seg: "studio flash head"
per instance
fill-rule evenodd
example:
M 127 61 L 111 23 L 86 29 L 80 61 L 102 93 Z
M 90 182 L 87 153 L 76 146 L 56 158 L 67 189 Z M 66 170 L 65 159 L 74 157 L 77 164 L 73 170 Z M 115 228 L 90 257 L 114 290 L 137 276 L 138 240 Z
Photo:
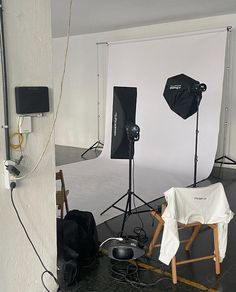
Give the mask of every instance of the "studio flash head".
M 196 83 L 195 85 L 194 83 L 193 89 L 196 93 L 200 93 L 205 92 L 207 88 L 206 84 L 202 83 Z
M 128 139 L 132 141 L 138 141 L 139 139 L 140 130 L 139 126 L 133 123 L 128 123 L 126 126 L 126 131 Z

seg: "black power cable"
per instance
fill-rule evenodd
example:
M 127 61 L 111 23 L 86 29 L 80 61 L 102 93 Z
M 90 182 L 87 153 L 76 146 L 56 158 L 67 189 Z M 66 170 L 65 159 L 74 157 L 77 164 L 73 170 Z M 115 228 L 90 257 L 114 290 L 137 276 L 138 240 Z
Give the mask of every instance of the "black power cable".
M 148 288 L 156 286 L 158 284 L 163 281 L 171 281 L 171 278 L 166 277 L 162 276 L 154 281 L 152 282 L 144 282 L 140 280 L 140 275 L 138 274 L 142 271 L 147 271 L 146 269 L 140 268 L 136 262 L 132 264 L 127 262 L 122 264 L 126 265 L 122 267 L 119 267 L 121 263 L 119 262 L 111 266 L 112 278 L 117 281 L 121 283 L 126 283 L 132 285 L 133 287 L 142 289 L 143 288 Z
M 58 281 L 57 279 L 52 272 L 48 270 L 42 260 L 33 243 L 25 227 L 17 209 L 14 200 L 13 195 L 13 191 L 16 186 L 16 184 L 15 182 L 11 182 L 10 186 L 11 194 L 11 201 L 16 214 L 19 221 L 23 229 L 25 234 L 33 249 L 39 261 L 44 269 L 44 271 L 41 275 L 41 281 L 43 286 L 47 292 L 51 292 L 50 291 L 46 286 L 44 282 L 44 275 L 47 274 L 48 274 L 53 278 L 57 285 L 58 285 Z

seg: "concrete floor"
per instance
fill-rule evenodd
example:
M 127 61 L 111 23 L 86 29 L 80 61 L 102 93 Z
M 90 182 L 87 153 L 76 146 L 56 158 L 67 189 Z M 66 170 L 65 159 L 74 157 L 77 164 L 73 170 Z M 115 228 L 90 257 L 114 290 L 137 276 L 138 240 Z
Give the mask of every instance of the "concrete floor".
M 144 287 L 139 288 L 135 287 L 129 283 L 124 283 L 113 279 L 111 271 L 113 264 L 117 265 L 117 261 L 113 261 L 105 256 L 98 258 L 97 263 L 92 267 L 81 271 L 80 291 L 102 292 L 105 291 L 115 292 L 128 291 L 178 291 L 186 292 L 193 291 L 209 291 L 232 292 L 236 291 L 236 233 L 236 218 L 234 218 L 229 225 L 227 254 L 221 266 L 221 275 L 216 277 L 214 271 L 214 261 L 206 261 L 180 266 L 178 268 L 178 275 L 188 280 L 192 281 L 192 284 L 185 284 L 180 282 L 176 285 L 172 285 L 171 281 L 167 280 L 163 280 L 156 285 L 148 288 Z M 223 183 L 231 209 L 236 211 L 236 170 L 224 168 L 214 168 L 210 177 L 205 181 L 200 183 L 199 186 L 205 186 L 219 181 Z M 125 233 L 129 235 L 134 235 L 134 227 L 143 227 L 150 241 L 156 226 L 148 211 L 139 215 L 131 215 L 128 219 L 125 225 Z M 205 255 L 211 252 L 213 238 L 210 230 L 203 228 L 193 246 L 190 254 L 194 254 L 194 256 Z M 121 215 L 97 226 L 100 242 L 110 237 L 117 237 L 121 229 L 121 225 L 123 216 Z M 73 149 L 74 152 L 68 155 L 71 149 L 63 146 L 57 146 L 56 151 L 57 165 L 65 164 L 66 159 L 69 163 L 81 160 L 80 154 L 85 149 Z M 156 251 L 150 261 L 144 257 L 138 260 L 149 265 L 157 267 L 166 272 L 170 271 L 169 267 L 162 264 L 158 261 L 158 251 Z M 147 270 L 145 271 L 140 271 L 139 276 L 141 282 L 151 283 L 164 276 Z M 97 154 L 93 150 L 88 152 L 86 159 L 95 158 Z M 188 256 L 184 250 L 180 250 L 178 254 L 181 258 Z M 150 203 L 155 208 L 161 204 L 161 200 Z M 189 236 L 189 231 L 186 231 L 182 236 Z

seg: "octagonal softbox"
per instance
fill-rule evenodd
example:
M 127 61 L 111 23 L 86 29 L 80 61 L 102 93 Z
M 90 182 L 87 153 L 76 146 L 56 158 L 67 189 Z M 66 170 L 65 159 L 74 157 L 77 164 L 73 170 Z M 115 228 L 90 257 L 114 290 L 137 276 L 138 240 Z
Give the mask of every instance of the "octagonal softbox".
M 206 84 L 201 84 L 197 81 L 184 74 L 180 74 L 175 76 L 168 78 L 166 84 L 163 95 L 168 104 L 172 111 L 173 111 L 177 114 L 184 119 L 186 119 L 195 113 L 198 109 L 202 96 L 202 92 L 206 90 Z

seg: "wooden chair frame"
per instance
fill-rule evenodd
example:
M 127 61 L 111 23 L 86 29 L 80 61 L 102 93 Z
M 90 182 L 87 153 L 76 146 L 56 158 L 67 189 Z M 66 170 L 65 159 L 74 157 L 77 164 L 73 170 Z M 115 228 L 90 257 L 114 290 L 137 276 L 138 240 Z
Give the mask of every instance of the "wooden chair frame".
M 69 193 L 69 190 L 66 190 L 65 186 L 63 173 L 62 170 L 59 170 L 59 172 L 56 172 L 56 180 L 60 180 L 61 184 L 61 190 L 57 190 L 56 193 L 56 205 L 57 205 L 59 210 L 61 210 L 60 217 L 62 220 L 64 216 L 64 205 L 65 203 L 66 213 L 70 212 L 69 211 L 68 202 L 67 197 Z
M 208 255 L 208 256 L 193 258 L 194 259 L 183 260 L 177 261 L 176 256 L 173 257 L 171 261 L 172 275 L 172 280 L 173 284 L 177 284 L 177 266 L 180 265 L 211 259 L 215 258 L 215 272 L 218 276 L 220 273 L 220 258 L 219 254 L 218 231 L 218 225 L 216 224 L 205 224 L 213 230 L 214 242 L 214 254 Z M 151 241 L 147 252 L 146 255 L 149 257 L 153 256 L 152 255 L 153 249 L 161 246 L 161 244 L 157 244 L 158 239 L 161 232 L 163 228 L 165 223 L 160 214 L 155 211 L 151 211 L 151 215 L 157 220 L 158 224 Z M 199 232 L 202 225 L 202 224 L 197 222 L 195 223 L 189 224 L 183 225 L 185 224 L 181 224 L 178 229 L 183 229 L 191 227 L 193 227 L 193 232 L 190 238 L 187 240 L 180 241 L 180 243 L 185 243 L 185 251 L 189 251 L 191 247 Z

